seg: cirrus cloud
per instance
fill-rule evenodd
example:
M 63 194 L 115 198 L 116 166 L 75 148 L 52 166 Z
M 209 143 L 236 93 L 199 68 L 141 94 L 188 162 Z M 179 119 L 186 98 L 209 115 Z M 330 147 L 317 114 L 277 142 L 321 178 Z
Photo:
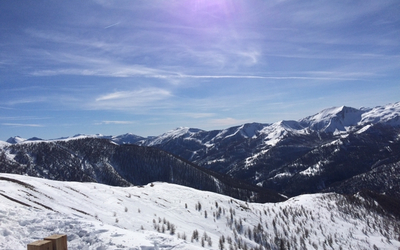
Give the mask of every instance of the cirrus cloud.
M 244 120 L 240 120 L 229 117 L 226 118 L 216 119 L 209 121 L 209 125 L 213 127 L 217 126 L 218 127 L 224 127 L 237 125 L 248 122 L 249 121 Z
M 159 88 L 144 88 L 139 90 L 127 91 L 115 91 L 115 92 L 99 96 L 95 100 L 88 104 L 89 109 L 104 110 L 124 110 L 140 108 L 153 108 L 162 107 L 162 100 L 165 100 L 173 96 L 171 92 L 167 90 Z
M 136 123 L 133 121 L 115 121 L 105 120 L 107 121 L 102 121 L 98 123 L 95 123 L 95 125 L 127 125 Z

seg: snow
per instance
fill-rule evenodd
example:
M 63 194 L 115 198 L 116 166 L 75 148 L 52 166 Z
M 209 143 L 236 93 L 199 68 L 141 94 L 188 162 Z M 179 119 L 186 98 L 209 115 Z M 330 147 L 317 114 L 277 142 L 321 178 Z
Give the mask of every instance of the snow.
M 100 138 L 103 136 L 101 135 L 90 135 L 78 134 L 71 137 L 61 139 L 57 139 L 53 141 L 66 141 L 77 140 L 89 138 Z
M 370 125 L 367 125 L 363 127 L 356 132 L 356 134 L 361 134 L 365 132 L 371 127 L 373 126 L 369 124 Z
M 310 176 L 313 176 L 319 174 L 321 170 L 321 166 L 325 165 L 326 164 L 330 162 L 324 161 L 319 161 L 319 162 L 303 171 L 299 172 L 299 174 Z
M 10 143 L 2 141 L 0 141 L 0 148 L 3 148 L 10 145 Z
M 0 174 L 0 249 L 25 249 L 28 243 L 56 233 L 68 235 L 68 249 L 85 249 L 92 250 L 111 249 L 219 249 L 219 240 L 223 234 L 225 238 L 224 248 L 229 250 L 229 244 L 246 244 L 248 248 L 258 246 L 253 234 L 247 231 L 255 232 L 256 226 L 261 230 L 255 233 L 261 236 L 262 244 L 275 242 L 283 240 L 292 246 L 297 246 L 303 249 L 323 248 L 336 249 L 372 249 L 374 245 L 382 249 L 398 249 L 400 245 L 391 221 L 379 214 L 373 213 L 361 206 L 348 204 L 343 196 L 335 194 L 319 194 L 298 196 L 281 203 L 271 204 L 262 204 L 248 203 L 217 194 L 166 183 L 154 183 L 141 187 L 113 187 L 95 183 L 61 182 L 10 174 Z M 201 245 L 201 239 L 205 232 L 211 240 L 211 246 L 206 242 L 204 248 Z M 199 240 L 191 240 L 192 234 L 197 229 L 199 233 Z M 173 235 L 167 228 L 168 224 L 176 229 Z M 186 234 L 186 240 L 182 239 Z
M 232 137 L 236 135 L 236 134 L 240 134 L 243 138 L 256 138 L 257 135 L 260 130 L 264 128 L 265 125 L 264 124 L 256 123 L 246 123 L 248 124 L 244 124 L 238 127 L 237 128 L 232 134 L 226 135 L 232 129 L 227 129 L 222 131 L 217 137 L 221 137 L 223 136 L 226 138 Z
M 105 136 L 100 134 L 90 135 L 79 134 L 72 137 L 46 140 L 47 141 L 65 141 L 89 138 L 100 138 L 109 139 L 118 144 L 131 143 L 146 146 L 152 146 L 162 144 L 174 139 L 181 138 L 186 141 L 191 141 L 207 148 L 215 147 L 218 143 L 218 141 L 239 135 L 244 138 L 256 139 L 260 137 L 263 138 L 264 145 L 268 147 L 276 146 L 280 141 L 290 134 L 293 135 L 304 135 L 313 132 L 327 132 L 332 133 L 336 136 L 344 138 L 351 132 L 354 131 L 359 134 L 367 131 L 371 124 L 380 123 L 384 123 L 393 126 L 400 126 L 400 102 L 372 108 L 363 108 L 357 109 L 344 106 L 325 109 L 316 114 L 302 119 L 298 121 L 279 121 L 273 124 L 251 123 L 244 124 L 240 126 L 233 127 L 218 131 L 206 131 L 194 128 L 182 127 L 172 130 L 158 136 L 143 138 L 130 133 L 117 136 Z M 17 136 L 9 139 L 9 143 L 35 143 L 45 141 L 41 140 L 31 141 Z M 247 166 L 252 165 L 252 160 L 258 157 L 254 156 L 247 159 Z M 0 142 L 0 147 L 8 146 L 4 142 Z M 360 125 L 364 128 L 359 129 Z
M 224 162 L 227 160 L 223 158 L 218 158 L 220 159 L 216 159 L 211 161 L 207 161 L 207 164 L 210 165 L 214 163 L 220 162 Z
M 329 132 L 334 133 L 338 133 L 341 131 L 348 131 L 354 126 L 358 125 L 361 120 L 363 114 L 365 110 L 356 109 L 344 106 L 339 107 L 335 107 L 326 109 L 312 116 L 307 117 L 299 121 L 303 126 L 306 126 L 313 130 Z
M 240 126 L 239 130 L 240 130 L 243 137 L 246 138 L 255 138 L 257 134 L 257 133 L 260 129 L 261 124 L 256 123 L 253 123 L 249 124 L 245 124 L 241 126 Z
M 383 123 L 387 123 L 393 126 L 400 126 L 400 102 L 396 102 L 398 103 L 389 104 L 384 106 L 379 106 L 369 110 L 369 111 L 364 113 L 362 116 L 361 122 L 362 124 L 375 123 L 381 122 Z
M 173 130 L 169 131 L 159 136 L 153 138 L 145 145 L 150 146 L 152 146 L 157 145 L 169 140 L 180 137 L 185 135 L 192 136 L 197 133 L 202 131 L 203 130 L 193 128 L 185 127 L 180 127 Z
M 279 141 L 290 133 L 291 134 L 296 134 L 298 135 L 307 133 L 305 129 L 298 123 L 295 121 L 282 121 L 284 120 L 277 122 L 265 127 L 265 128 L 260 131 L 260 134 L 262 134 L 266 136 L 264 140 L 265 145 L 275 146 Z
M 366 108 L 356 109 L 344 106 L 325 109 L 315 115 L 307 117 L 299 121 L 303 126 L 307 126 L 313 130 L 330 132 L 338 134 L 352 130 L 356 126 L 364 126 L 369 124 L 384 123 L 393 126 L 400 126 L 400 102 L 390 104 L 373 108 Z M 359 133 L 365 132 L 363 130 Z
M 13 136 L 15 137 L 10 137 L 7 141 L 7 142 L 12 143 L 20 143 L 24 141 L 26 141 L 26 139 L 24 138 L 19 137 L 21 136 Z
M 250 166 L 254 165 L 257 159 L 258 158 L 263 155 L 267 153 L 270 150 L 268 149 L 264 150 L 261 150 L 261 151 L 257 153 L 252 155 L 252 156 L 246 158 L 245 161 L 245 166 L 244 166 L 247 170 Z
M 284 172 L 282 173 L 277 174 L 273 177 L 269 179 L 276 179 L 285 178 L 293 176 L 294 175 L 288 172 Z
M 135 134 L 130 133 L 126 133 L 126 134 L 115 136 L 109 136 L 110 139 L 117 144 L 121 145 L 122 144 L 131 144 L 135 143 L 144 139 L 143 137 L 135 135 Z
M 340 106 L 342 107 L 334 107 L 322 110 L 322 111 L 317 114 L 313 116 L 309 119 L 315 122 L 319 122 L 325 120 L 327 120 L 331 118 L 341 111 L 343 110 L 344 106 Z

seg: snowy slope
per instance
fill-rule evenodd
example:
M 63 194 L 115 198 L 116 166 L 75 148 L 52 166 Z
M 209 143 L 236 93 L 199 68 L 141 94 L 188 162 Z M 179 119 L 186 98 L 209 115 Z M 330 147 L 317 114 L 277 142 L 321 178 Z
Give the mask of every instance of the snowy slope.
M 133 144 L 139 141 L 144 139 L 143 137 L 135 135 L 136 134 L 129 133 L 128 133 L 121 135 L 117 136 L 113 136 L 112 135 L 111 140 L 118 144 Z
M 361 119 L 361 117 L 364 112 L 363 110 L 342 106 L 343 107 L 338 107 L 326 109 L 320 112 L 315 115 L 305 118 L 299 121 L 304 127 L 307 127 L 312 130 L 319 131 L 329 132 L 331 133 L 339 131 L 347 131 L 352 127 L 358 125 Z
M 294 121 L 280 121 L 264 128 L 260 133 L 261 135 L 265 136 L 264 142 L 268 145 L 273 146 L 274 146 L 285 137 L 290 134 L 294 135 L 307 134 L 307 133 L 306 129 L 301 126 L 298 122 Z
M 0 148 L 2 148 L 10 145 L 10 143 L 2 141 L 0 141 Z
M 400 102 L 389 104 L 384 106 L 380 106 L 373 108 L 365 108 L 357 109 L 345 106 L 326 109 L 312 116 L 307 117 L 298 121 L 302 126 L 307 127 L 312 130 L 328 132 L 338 132 L 352 130 L 356 126 L 363 126 L 369 124 L 384 123 L 393 126 L 400 126 Z
M 261 245 L 267 249 L 285 246 L 292 249 L 372 249 L 376 246 L 381 249 L 398 249 L 400 245 L 398 240 L 399 226 L 395 220 L 383 216 L 364 206 L 362 197 L 356 198 L 357 203 L 351 203 L 341 195 L 327 194 L 306 195 L 295 197 L 285 202 L 272 204 L 259 204 L 247 203 L 217 194 L 164 183 L 155 183 L 140 187 L 114 187 L 93 183 L 59 182 L 18 175 L 0 174 L 0 249 L 26 249 L 26 244 L 55 233 L 67 234 L 69 249 L 203 249 L 220 249 L 220 244 L 226 249 L 259 249 Z M 198 232 L 198 240 L 191 237 Z
M 189 137 L 201 131 L 201 130 L 193 128 L 184 127 L 180 127 L 173 130 L 167 132 L 161 135 L 156 137 L 152 137 L 142 145 L 149 146 L 153 146 L 159 144 L 165 143 L 169 141 L 180 137 L 183 136 Z
M 366 112 L 362 114 L 361 124 L 378 123 L 378 122 L 382 123 L 386 123 L 391 125 L 394 126 L 400 126 L 400 102 L 397 102 L 397 103 L 385 105 L 386 106 L 379 106 L 369 110 Z

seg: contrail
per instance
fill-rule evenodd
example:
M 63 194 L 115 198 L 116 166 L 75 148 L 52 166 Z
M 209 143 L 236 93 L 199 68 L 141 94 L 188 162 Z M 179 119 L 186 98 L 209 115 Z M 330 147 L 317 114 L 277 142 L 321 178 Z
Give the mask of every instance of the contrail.
M 105 29 L 115 26 L 121 23 L 119 22 L 116 23 L 108 26 L 107 26 L 103 29 Z

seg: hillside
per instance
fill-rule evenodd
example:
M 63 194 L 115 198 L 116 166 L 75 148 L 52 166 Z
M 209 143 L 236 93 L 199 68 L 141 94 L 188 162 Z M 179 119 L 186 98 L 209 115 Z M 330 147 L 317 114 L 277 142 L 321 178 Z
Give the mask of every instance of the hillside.
M 69 249 L 193 249 L 238 249 L 398 249 L 400 245 L 399 239 L 400 229 L 398 221 L 387 215 L 371 200 L 358 196 L 347 197 L 333 193 L 325 194 L 302 195 L 280 203 L 269 203 L 263 204 L 249 203 L 210 192 L 201 191 L 177 185 L 157 182 L 145 186 L 123 187 L 116 187 L 95 183 L 62 182 L 11 174 L 0 174 L 0 249 L 26 249 L 26 244 L 55 233 L 67 233 Z
M 227 176 L 202 168 L 159 149 L 128 144 L 119 145 L 108 139 L 81 136 L 76 138 L 48 141 L 41 140 L 37 141 L 29 141 L 13 144 L 4 144 L 0 148 L 0 172 L 22 174 L 54 180 L 88 182 L 95 182 L 117 186 L 143 185 L 153 182 L 159 181 L 173 183 L 208 191 L 220 193 L 244 200 L 263 202 L 271 201 L 273 202 L 285 200 L 285 198 L 277 193 L 233 179 Z

